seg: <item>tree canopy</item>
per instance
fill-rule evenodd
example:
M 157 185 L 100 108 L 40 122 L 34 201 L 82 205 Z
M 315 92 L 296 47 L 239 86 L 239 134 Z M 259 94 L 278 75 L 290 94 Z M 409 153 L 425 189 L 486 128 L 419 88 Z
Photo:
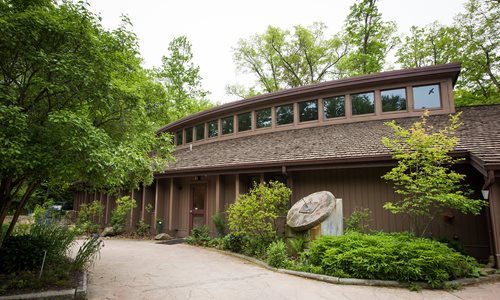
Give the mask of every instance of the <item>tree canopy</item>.
M 151 182 L 153 171 L 163 169 L 171 158 L 171 139 L 168 134 L 156 135 L 154 123 L 149 120 L 145 109 L 149 90 L 143 88 L 152 86 L 147 73 L 141 68 L 136 36 L 128 29 L 129 23 L 125 17 L 122 26 L 110 31 L 103 29 L 97 16 L 90 12 L 85 3 L 57 2 L 48 0 L 32 1 L 0 0 L 0 126 L 0 225 L 14 202 L 19 201 L 13 223 L 20 211 L 36 189 L 42 184 L 67 187 L 77 185 L 98 190 L 115 190 Z
M 322 23 L 315 23 L 311 26 L 305 27 L 299 25 L 295 26 L 293 32 L 269 25 L 265 33 L 255 35 L 247 39 L 241 39 L 233 50 L 233 58 L 239 70 L 256 76 L 258 90 L 264 92 L 272 92 L 287 88 L 291 88 L 337 78 L 341 76 L 337 65 L 347 52 L 347 46 L 337 34 L 326 39 L 324 32 L 327 26 Z M 226 89 L 233 94 L 245 94 L 239 86 L 230 86 Z M 246 93 L 251 95 L 256 93 L 255 89 Z
M 158 92 L 163 93 L 154 101 L 150 101 L 148 108 L 149 112 L 158 125 L 164 125 L 188 115 L 215 106 L 205 98 L 210 93 L 201 87 L 201 77 L 199 73 L 199 67 L 194 65 L 193 61 L 192 46 L 185 36 L 181 36 L 173 39 L 169 44 L 168 54 L 162 57 L 162 66 L 153 70 L 152 74 L 155 79 L 164 89 Z

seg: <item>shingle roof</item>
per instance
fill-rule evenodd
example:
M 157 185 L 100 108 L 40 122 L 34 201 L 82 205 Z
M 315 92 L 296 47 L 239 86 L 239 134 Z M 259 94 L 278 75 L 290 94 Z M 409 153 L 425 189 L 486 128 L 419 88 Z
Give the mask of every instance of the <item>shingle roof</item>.
M 387 157 L 390 151 L 381 144 L 381 137 L 389 135 L 390 129 L 384 124 L 387 120 L 332 125 L 267 133 L 193 146 L 193 150 L 183 149 L 175 151 L 176 162 L 169 166 L 166 173 L 174 172 L 193 171 L 197 169 L 218 169 L 275 164 L 281 164 L 285 165 L 289 162 L 305 164 L 318 160 L 335 162 L 341 160 L 359 160 L 365 158 Z M 462 112 L 461 120 L 463 124 L 456 133 L 460 140 L 456 150 L 467 151 L 485 163 L 500 163 L 500 105 L 469 107 L 457 109 Z M 447 123 L 448 115 L 429 116 L 429 122 L 435 126 L 441 126 Z M 419 118 L 398 119 L 397 123 L 407 128 Z

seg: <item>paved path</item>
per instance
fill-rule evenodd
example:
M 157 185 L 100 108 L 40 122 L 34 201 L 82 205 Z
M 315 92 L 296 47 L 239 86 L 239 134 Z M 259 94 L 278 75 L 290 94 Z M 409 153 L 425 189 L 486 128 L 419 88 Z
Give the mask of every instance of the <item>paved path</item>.
M 425 290 L 420 292 L 412 292 L 405 289 L 374 287 L 339 285 L 325 283 L 270 271 L 234 257 L 222 254 L 209 249 L 204 249 L 182 244 L 178 245 L 167 245 L 157 244 L 150 241 L 106 240 L 100 259 L 90 274 L 88 299 L 274 299 L 308 299 L 367 299 L 371 300 L 380 299 L 500 299 L 500 282 L 469 287 L 455 292 Z

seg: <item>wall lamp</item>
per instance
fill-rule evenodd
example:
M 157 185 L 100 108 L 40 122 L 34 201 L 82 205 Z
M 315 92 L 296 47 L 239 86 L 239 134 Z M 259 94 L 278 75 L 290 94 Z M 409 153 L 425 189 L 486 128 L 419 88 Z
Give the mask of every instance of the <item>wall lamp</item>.
M 482 195 L 484 200 L 488 200 L 489 198 L 489 189 L 484 189 L 482 190 L 481 191 Z

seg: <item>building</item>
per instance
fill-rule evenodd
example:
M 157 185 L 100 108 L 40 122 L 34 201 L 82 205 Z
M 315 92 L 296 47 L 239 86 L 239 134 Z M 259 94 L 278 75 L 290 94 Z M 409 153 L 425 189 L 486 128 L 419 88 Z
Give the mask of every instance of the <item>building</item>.
M 216 212 L 225 211 L 238 195 L 247 191 L 254 181 L 282 180 L 293 190 L 290 204 L 315 191 L 328 190 L 343 200 L 343 214 L 347 217 L 357 208 L 369 208 L 373 213 L 372 228 L 388 231 L 404 231 L 409 227 L 405 217 L 392 214 L 381 207 L 387 201 L 398 199 L 390 184 L 384 182 L 380 177 L 396 164 L 380 140 L 391 132 L 384 122 L 394 120 L 407 127 L 417 120 L 427 108 L 430 112 L 429 122 L 438 126 L 447 122 L 449 114 L 461 110 L 463 126 L 458 131 L 460 142 L 453 155 L 464 159 L 456 168 L 467 175 L 467 182 L 474 191 L 475 198 L 482 198 L 481 190 L 488 190 L 490 206 L 478 216 L 466 216 L 451 210 L 436 219 L 430 231 L 433 236 L 460 240 L 472 256 L 483 259 L 493 255 L 498 263 L 500 256 L 500 137 L 500 105 L 454 109 L 453 88 L 460 71 L 460 64 L 447 64 L 421 68 L 385 72 L 333 81 L 280 91 L 226 104 L 189 116 L 167 125 L 158 131 L 172 132 L 177 149 L 174 153 L 176 160 L 164 173 L 156 174 L 153 185 L 129 193 L 140 203 L 131 215 L 129 226 L 133 226 L 141 218 L 155 226 L 155 220 L 163 220 L 163 230 L 177 237 L 187 236 L 193 227 L 205 224 L 215 233 L 211 216 Z M 107 208 L 102 224 L 108 224 L 115 197 L 97 193 L 80 193 L 75 195 L 75 205 L 94 199 L 100 199 Z

